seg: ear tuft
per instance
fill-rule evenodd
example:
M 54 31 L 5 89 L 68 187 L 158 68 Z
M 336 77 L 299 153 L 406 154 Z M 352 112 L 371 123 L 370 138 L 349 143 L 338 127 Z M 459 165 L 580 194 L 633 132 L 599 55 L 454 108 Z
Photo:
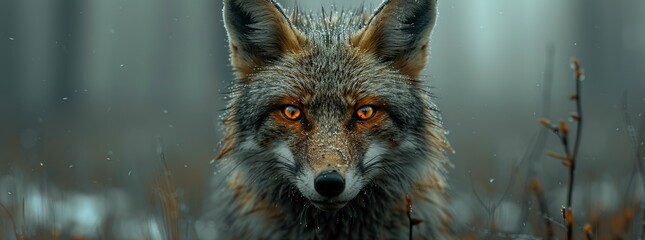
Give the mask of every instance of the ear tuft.
M 393 67 L 406 74 L 416 79 L 427 63 L 428 43 L 431 31 L 434 26 L 436 17 L 436 0 L 388 0 L 381 5 L 370 19 L 367 25 L 354 36 L 352 37 L 351 41 L 354 46 L 365 51 L 376 55 L 381 61 L 392 63 Z
M 294 28 L 285 15 L 283 10 L 278 4 L 271 0 L 225 0 L 223 12 L 226 29 L 228 34 L 231 51 L 231 60 L 240 77 L 254 73 L 255 69 L 264 65 L 281 57 L 287 53 L 294 53 L 300 51 L 304 37 Z

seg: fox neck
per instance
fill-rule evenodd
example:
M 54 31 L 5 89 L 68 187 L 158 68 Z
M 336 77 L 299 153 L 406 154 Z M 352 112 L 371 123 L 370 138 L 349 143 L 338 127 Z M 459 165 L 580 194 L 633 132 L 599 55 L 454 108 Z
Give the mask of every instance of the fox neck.
M 274 207 L 280 211 L 279 216 L 267 215 L 267 217 L 280 219 L 271 223 L 280 225 L 279 229 L 287 231 L 287 235 L 305 236 L 311 234 L 318 236 L 322 233 L 330 235 L 327 237 L 350 236 L 363 236 L 350 231 L 363 231 L 370 234 L 378 233 L 383 225 L 391 226 L 387 218 L 403 219 L 405 212 L 405 194 L 401 192 L 396 192 L 374 185 L 368 185 L 352 200 L 344 207 L 336 211 L 323 211 L 316 208 L 292 186 L 272 190 L 266 188 L 263 192 L 267 202 L 275 203 Z M 405 225 L 405 220 L 400 223 Z

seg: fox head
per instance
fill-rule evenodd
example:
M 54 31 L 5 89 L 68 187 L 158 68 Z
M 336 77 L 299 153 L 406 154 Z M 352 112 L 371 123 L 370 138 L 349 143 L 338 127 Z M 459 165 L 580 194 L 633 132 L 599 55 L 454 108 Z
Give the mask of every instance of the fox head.
M 436 0 L 388 0 L 369 17 L 360 12 L 317 17 L 301 15 L 296 10 L 289 18 L 278 4 L 270 0 L 225 0 L 223 13 L 231 50 L 231 61 L 237 75 L 224 119 L 227 135 L 219 157 L 229 159 L 235 164 L 247 166 L 246 179 L 265 195 L 276 197 L 282 192 L 303 197 L 319 209 L 329 211 L 338 210 L 370 189 L 379 189 L 390 196 L 400 193 L 427 174 L 441 171 L 442 148 L 446 146 L 437 110 L 432 103 L 425 84 L 419 78 L 426 63 L 429 37 L 436 18 Z

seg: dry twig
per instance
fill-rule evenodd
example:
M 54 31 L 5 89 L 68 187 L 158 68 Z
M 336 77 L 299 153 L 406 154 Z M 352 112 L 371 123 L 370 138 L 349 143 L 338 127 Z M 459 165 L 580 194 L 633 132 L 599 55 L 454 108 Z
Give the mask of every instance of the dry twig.
M 538 201 L 540 213 L 540 216 L 545 219 L 545 224 L 547 232 L 547 238 L 545 239 L 554 239 L 554 232 L 553 227 L 551 223 L 550 218 L 548 214 L 548 208 L 546 200 L 544 195 L 544 191 L 541 185 L 537 179 L 533 179 L 531 182 L 531 188 L 532 190 L 535 194 Z
M 163 176 L 155 178 L 154 185 L 154 191 L 156 198 L 161 204 L 161 211 L 168 239 L 179 239 L 179 202 L 171 172 L 168 167 L 163 151 L 160 151 L 160 159 L 163 165 Z
M 23 232 L 23 236 L 22 236 L 18 233 L 18 229 L 16 225 L 14 216 L 12 215 L 10 210 L 4 205 L 1 202 L 0 204 L 0 208 L 2 208 L 12 225 L 12 226 L 16 240 L 24 240 L 24 237 L 23 239 L 24 234 Z
M 584 75 L 578 59 L 574 58 L 571 64 L 574 71 L 575 89 L 575 93 L 568 98 L 576 102 L 576 113 L 571 114 L 571 118 L 577 122 L 575 139 L 572 150 L 570 146 L 569 127 L 566 121 L 560 120 L 558 125 L 551 124 L 551 123 L 548 119 L 542 118 L 539 121 L 542 125 L 551 130 L 560 140 L 563 146 L 565 155 L 564 156 L 554 153 L 550 153 L 549 156 L 561 160 L 564 165 L 569 168 L 569 179 L 568 184 L 566 206 L 562 211 L 563 218 L 567 229 L 567 239 L 572 239 L 573 235 L 573 227 L 574 223 L 572 205 L 572 196 L 575 176 L 576 164 L 581 137 L 583 122 L 581 102 L 581 82 L 583 79 Z

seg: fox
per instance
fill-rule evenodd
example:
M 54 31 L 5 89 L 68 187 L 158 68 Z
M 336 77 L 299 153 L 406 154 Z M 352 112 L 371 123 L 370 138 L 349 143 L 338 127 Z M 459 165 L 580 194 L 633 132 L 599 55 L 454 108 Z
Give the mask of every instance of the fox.
M 440 114 L 422 72 L 427 62 L 430 37 L 437 15 L 437 0 L 387 0 L 373 11 L 362 10 L 303 13 L 298 8 L 288 11 L 274 0 L 224 0 L 223 17 L 230 47 L 230 59 L 235 78 L 228 90 L 228 103 L 221 118 L 224 131 L 211 182 L 212 190 L 199 223 L 211 233 L 207 238 L 230 239 L 450 239 L 454 237 L 446 176 L 450 163 L 447 156 L 450 149 Z

